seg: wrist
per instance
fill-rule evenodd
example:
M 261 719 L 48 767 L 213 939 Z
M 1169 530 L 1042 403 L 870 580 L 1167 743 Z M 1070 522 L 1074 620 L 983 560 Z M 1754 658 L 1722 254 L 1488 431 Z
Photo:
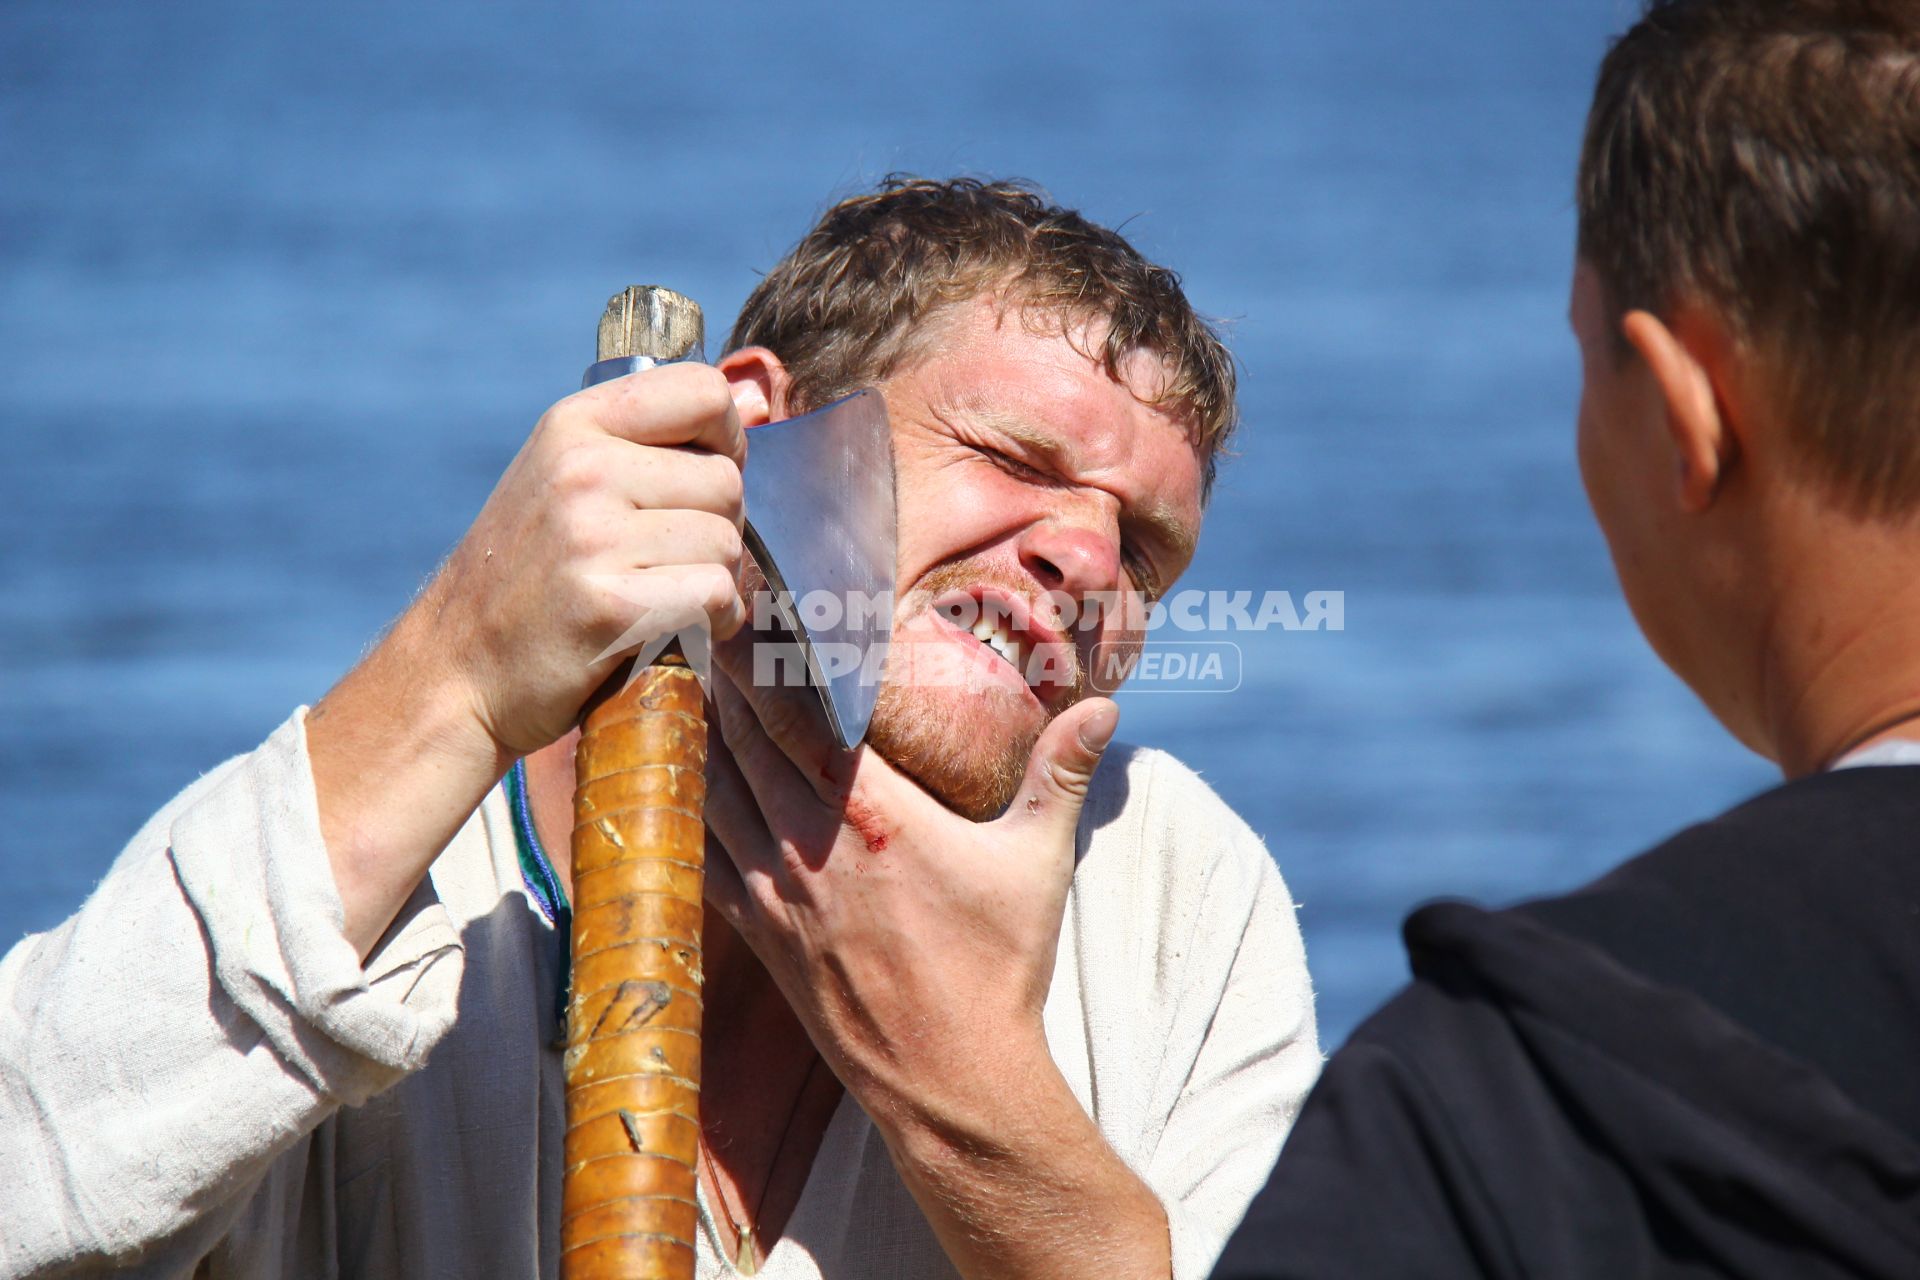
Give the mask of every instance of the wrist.
M 1171 1273 L 1170 1238 L 1165 1209 L 1153 1191 L 1120 1159 L 1043 1047 L 1039 1059 L 1028 1061 L 1022 1073 L 1008 1078 L 982 1070 L 969 1090 L 943 1089 L 911 1101 L 899 1097 L 883 1116 L 869 1111 L 903 1182 L 927 1216 L 960 1273 L 970 1277 L 1166 1276 Z M 998 1067 L 1011 1068 L 1028 1049 L 1005 1055 Z M 1047 1224 L 1047 1230 L 1034 1230 L 1036 1217 Z
M 1009 1146 L 1053 1128 L 1054 1119 L 1067 1112 L 1084 1119 L 1084 1112 L 1052 1057 L 1038 1019 L 991 1031 L 975 1028 L 949 1052 L 929 1052 L 930 1046 L 918 1045 L 911 1061 L 894 1054 L 881 1070 L 855 1071 L 848 1086 L 894 1152 L 917 1163 L 1006 1152 Z
M 457 668 L 430 645 L 422 619 L 423 598 L 306 716 L 306 737 L 322 836 L 342 902 L 345 934 L 365 956 L 434 860 L 514 759 L 489 733 Z
M 308 714 L 310 751 L 318 737 L 329 748 L 351 753 L 360 766 L 372 768 L 403 761 L 430 762 L 435 768 L 496 781 L 516 757 L 491 731 L 470 682 L 421 625 L 418 605 L 401 618 L 381 641 Z

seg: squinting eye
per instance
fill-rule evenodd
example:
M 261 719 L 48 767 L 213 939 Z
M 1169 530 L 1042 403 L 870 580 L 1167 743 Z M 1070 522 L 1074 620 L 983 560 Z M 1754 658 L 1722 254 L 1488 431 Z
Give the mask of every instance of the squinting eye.
M 1159 584 L 1150 561 L 1130 548 L 1123 546 L 1121 554 L 1122 564 L 1134 586 L 1141 594 L 1151 600 L 1157 596 Z
M 1042 477 L 1043 473 L 1028 464 L 990 447 L 980 446 L 978 451 L 1000 469 L 1012 475 L 1024 478 Z

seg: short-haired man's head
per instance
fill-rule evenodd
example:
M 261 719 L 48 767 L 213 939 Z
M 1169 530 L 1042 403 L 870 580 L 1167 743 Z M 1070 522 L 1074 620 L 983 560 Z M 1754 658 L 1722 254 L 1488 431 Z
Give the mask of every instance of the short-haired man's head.
M 1680 305 L 1705 306 L 1727 324 L 1788 426 L 1810 476 L 1838 503 L 1860 514 L 1893 517 L 1920 512 L 1920 4 L 1913 0 L 1653 0 L 1641 21 L 1614 45 L 1601 67 L 1578 179 L 1579 255 L 1598 272 L 1614 316 L 1639 308 L 1669 318 Z
M 1042 191 L 1021 182 L 958 179 L 939 181 L 893 175 L 872 192 L 838 202 L 749 295 L 727 343 L 730 349 L 759 344 L 777 354 L 790 375 L 795 408 L 811 408 L 887 376 L 925 351 L 926 322 L 951 304 L 988 296 L 1017 308 L 1028 324 L 1057 325 L 1063 337 L 1094 321 L 1100 349 L 1085 353 L 1117 378 L 1130 354 L 1142 350 L 1162 360 L 1168 375 L 1149 395 L 1189 424 L 1210 490 L 1217 457 L 1236 425 L 1235 372 L 1231 357 L 1215 332 L 1189 305 L 1176 273 L 1147 261 L 1121 236 L 1049 201 Z

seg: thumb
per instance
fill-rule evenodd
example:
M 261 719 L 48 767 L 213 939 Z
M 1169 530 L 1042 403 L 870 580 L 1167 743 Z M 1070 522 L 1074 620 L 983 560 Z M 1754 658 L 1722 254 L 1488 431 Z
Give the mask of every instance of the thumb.
M 1041 824 L 1049 831 L 1071 839 L 1096 768 L 1117 727 L 1119 709 L 1112 701 L 1104 698 L 1090 698 L 1059 716 L 1042 734 L 1029 761 L 1026 775 L 1010 815 L 1018 821 Z

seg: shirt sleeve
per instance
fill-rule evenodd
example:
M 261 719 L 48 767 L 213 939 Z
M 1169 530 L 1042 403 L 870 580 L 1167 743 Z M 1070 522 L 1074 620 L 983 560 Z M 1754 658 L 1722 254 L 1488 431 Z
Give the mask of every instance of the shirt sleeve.
M 453 1022 L 462 967 L 458 934 L 426 882 L 364 966 L 343 931 L 344 915 L 320 832 L 301 709 L 252 754 L 228 763 L 189 788 L 144 827 L 77 914 L 49 933 L 27 937 L 0 961 L 0 1203 L 0 1276 L 30 1275 L 75 1266 L 140 1266 L 144 1274 L 186 1275 L 236 1221 L 274 1163 L 339 1106 L 361 1103 L 419 1067 Z M 272 1185 L 298 1188 L 300 1178 L 279 1178 Z

